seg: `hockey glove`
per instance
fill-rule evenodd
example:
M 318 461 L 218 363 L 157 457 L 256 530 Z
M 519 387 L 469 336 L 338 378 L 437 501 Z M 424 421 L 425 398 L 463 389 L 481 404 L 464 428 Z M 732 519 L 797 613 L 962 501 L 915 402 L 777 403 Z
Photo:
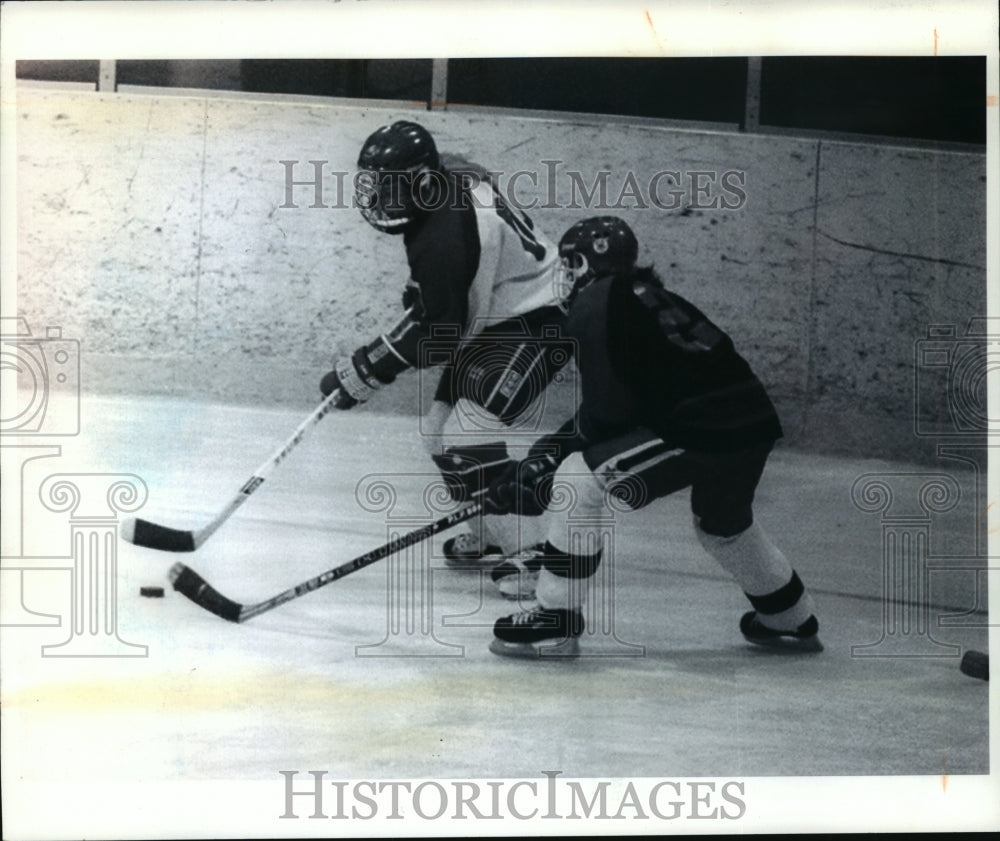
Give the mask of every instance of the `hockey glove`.
M 359 349 L 350 357 L 343 357 L 336 362 L 334 369 L 326 374 L 321 381 L 320 389 L 324 397 L 329 396 L 334 390 L 339 389 L 339 395 L 335 403 L 337 409 L 348 409 L 366 401 L 382 385 L 373 373 L 364 349 Z
M 550 454 L 541 454 L 528 457 L 512 464 L 490 484 L 484 498 L 484 506 L 487 512 L 493 514 L 505 514 L 512 513 L 522 516 L 538 516 L 544 513 L 551 499 L 554 474 L 558 466 L 558 461 Z
M 368 345 L 359 349 L 350 357 L 343 357 L 336 362 L 334 369 L 324 376 L 319 387 L 324 397 L 329 396 L 336 388 L 341 392 L 336 403 L 337 408 L 348 409 L 369 399 L 373 393 L 384 385 L 392 383 L 398 374 L 411 366 L 390 344 L 390 338 L 382 335 Z M 408 311 L 396 329 L 409 323 L 410 315 Z
M 464 502 L 474 499 L 486 492 L 493 480 L 498 478 L 516 462 L 508 456 L 505 441 L 490 443 L 450 447 L 440 454 L 432 454 L 432 459 L 440 470 L 450 494 L 455 501 Z
M 352 408 L 367 399 L 368 394 L 363 393 L 359 387 L 353 383 L 350 376 L 342 378 L 342 373 L 351 363 L 349 357 L 336 362 L 336 367 L 323 377 L 320 384 L 320 389 L 323 396 L 327 397 L 336 390 L 338 394 L 334 404 L 336 408 L 344 410 Z M 348 379 L 358 396 L 351 393 L 351 388 L 346 385 L 342 379 Z

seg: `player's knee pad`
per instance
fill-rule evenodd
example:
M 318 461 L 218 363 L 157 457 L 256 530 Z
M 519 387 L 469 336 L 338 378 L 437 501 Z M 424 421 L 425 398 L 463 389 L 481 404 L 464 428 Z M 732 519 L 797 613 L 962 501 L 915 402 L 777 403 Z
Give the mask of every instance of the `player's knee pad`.
M 456 502 L 464 502 L 478 497 L 512 462 L 504 441 L 489 443 L 450 447 L 446 447 L 443 453 L 431 456 L 440 471 L 451 496 Z

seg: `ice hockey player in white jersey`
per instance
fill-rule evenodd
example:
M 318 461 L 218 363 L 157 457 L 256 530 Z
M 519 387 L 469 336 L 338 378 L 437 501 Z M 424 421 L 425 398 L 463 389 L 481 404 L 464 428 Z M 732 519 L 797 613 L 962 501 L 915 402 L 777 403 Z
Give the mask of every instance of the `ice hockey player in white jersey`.
M 411 274 L 402 292 L 405 313 L 396 326 L 336 363 L 320 384 L 324 396 L 339 389 L 338 408 L 347 409 L 365 401 L 409 368 L 442 367 L 432 406 L 419 425 L 425 444 L 455 499 L 464 501 L 481 494 L 496 471 L 509 463 L 505 435 L 532 408 L 555 374 L 572 356 L 559 331 L 565 316 L 557 248 L 524 213 L 506 203 L 482 170 L 445 168 L 431 133 L 415 122 L 399 121 L 372 132 L 360 149 L 355 198 L 366 221 L 381 232 L 401 236 Z M 493 564 L 517 549 L 518 529 L 494 517 L 483 517 L 471 531 L 445 541 L 443 549 L 449 565 Z
M 629 508 L 639 508 L 690 486 L 694 528 L 701 545 L 739 584 L 752 606 L 739 623 L 743 636 L 752 643 L 801 651 L 821 651 L 812 600 L 791 564 L 754 520 L 753 497 L 771 449 L 783 432 L 774 408 L 761 383 L 725 333 L 692 304 L 666 288 L 651 267 L 637 267 L 638 243 L 627 223 L 615 217 L 594 217 L 573 225 L 560 240 L 559 251 L 573 282 L 565 334 L 576 340 L 582 399 L 577 415 L 558 432 L 537 440 L 527 457 L 494 479 L 485 497 L 488 510 L 547 517 L 547 540 L 541 554 L 512 558 L 495 567 L 490 575 L 502 585 L 514 583 L 522 598 L 534 594 L 538 607 L 498 619 L 491 648 L 497 654 L 536 657 L 541 652 L 575 655 L 583 629 L 586 588 L 602 559 L 599 538 L 575 533 L 570 540 L 569 508 L 578 524 L 606 517 L 605 494 L 625 489 Z M 558 487 L 576 503 L 548 508 Z

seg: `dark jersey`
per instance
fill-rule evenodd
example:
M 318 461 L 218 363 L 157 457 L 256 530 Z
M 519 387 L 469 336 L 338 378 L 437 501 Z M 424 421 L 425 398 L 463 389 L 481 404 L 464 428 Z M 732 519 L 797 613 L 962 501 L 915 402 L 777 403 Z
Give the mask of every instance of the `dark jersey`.
M 578 294 L 569 313 L 566 332 L 577 344 L 581 383 L 580 430 L 591 441 L 603 440 L 639 426 L 648 427 L 672 446 L 708 451 L 726 451 L 777 439 L 782 433 L 776 412 L 761 383 L 726 334 L 689 301 L 663 288 L 651 270 L 640 270 L 630 275 L 598 279 Z

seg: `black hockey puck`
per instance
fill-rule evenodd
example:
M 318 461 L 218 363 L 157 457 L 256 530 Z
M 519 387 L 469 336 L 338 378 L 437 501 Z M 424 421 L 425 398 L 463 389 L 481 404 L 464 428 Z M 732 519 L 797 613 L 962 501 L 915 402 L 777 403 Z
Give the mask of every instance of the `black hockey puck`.
M 156 598 L 160 598 L 164 597 L 165 592 L 163 587 L 157 586 L 144 586 L 140 588 L 140 595 L 144 597 Z
M 960 671 L 968 676 L 988 681 L 989 677 L 989 662 L 988 655 L 983 652 L 972 650 L 967 650 L 963 656 L 960 665 Z

